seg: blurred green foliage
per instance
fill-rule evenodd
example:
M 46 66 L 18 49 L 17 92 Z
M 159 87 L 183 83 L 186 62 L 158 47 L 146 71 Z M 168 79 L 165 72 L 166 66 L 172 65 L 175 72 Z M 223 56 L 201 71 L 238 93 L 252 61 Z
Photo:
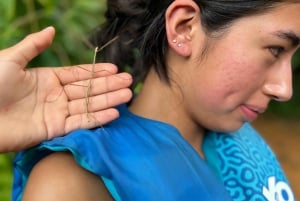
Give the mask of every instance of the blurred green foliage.
M 87 1 L 77 0 L 11 0 L 7 1 L 0 1 L 0 15 L 1 19 L 0 24 L 0 48 L 2 49 L 18 42 L 25 36 L 30 33 L 38 31 L 48 26 L 54 26 L 56 29 L 56 36 L 54 42 L 50 48 L 40 56 L 30 63 L 30 66 L 57 66 L 91 62 L 93 51 L 88 51 L 88 38 L 95 28 L 103 19 L 103 12 L 105 9 L 105 4 L 104 0 L 91 0 Z
M 9 201 L 11 196 L 10 194 L 12 185 L 12 179 L 13 175 L 12 170 L 12 154 L 0 154 L 0 200 L 3 201 Z
M 28 67 L 37 66 L 58 66 L 85 63 L 91 63 L 94 51 L 88 45 L 88 38 L 96 26 L 103 21 L 103 13 L 105 9 L 105 0 L 33 0 L 0 0 L 0 49 L 8 47 L 18 42 L 25 36 L 30 33 L 38 31 L 47 26 L 54 26 L 56 29 L 56 37 L 51 47 L 46 51 L 31 62 Z M 283 115 L 286 117 L 300 117 L 300 52 L 293 58 L 294 72 L 294 98 L 288 103 L 281 104 L 272 103 L 269 113 Z M 0 157 L 0 201 L 10 201 L 10 194 L 12 178 L 12 154 L 2 154 Z

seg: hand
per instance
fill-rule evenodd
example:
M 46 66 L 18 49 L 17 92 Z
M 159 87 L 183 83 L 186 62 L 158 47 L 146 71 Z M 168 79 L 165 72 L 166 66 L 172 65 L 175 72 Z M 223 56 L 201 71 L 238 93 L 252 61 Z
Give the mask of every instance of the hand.
M 91 128 L 102 125 L 118 117 L 118 111 L 112 107 L 126 102 L 131 99 L 132 93 L 128 88 L 132 82 L 132 78 L 129 74 L 125 73 L 116 74 L 117 70 L 116 66 L 109 64 L 90 64 L 67 67 L 51 68 L 39 68 L 25 69 L 27 63 L 51 45 L 55 32 L 54 27 L 49 27 L 40 32 L 28 35 L 26 38 L 14 46 L 0 51 L 0 152 L 14 151 L 26 148 L 35 145 L 44 140 L 59 136 L 79 128 Z M 95 70 L 92 76 L 91 70 Z M 91 83 L 90 88 L 86 87 Z

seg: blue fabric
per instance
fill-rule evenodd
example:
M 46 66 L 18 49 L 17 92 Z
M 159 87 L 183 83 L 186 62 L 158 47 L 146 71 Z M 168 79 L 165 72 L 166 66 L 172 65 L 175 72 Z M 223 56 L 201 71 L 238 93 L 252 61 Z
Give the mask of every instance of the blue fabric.
M 223 185 L 203 160 L 198 155 L 190 145 L 185 141 L 174 127 L 158 122 L 138 117 L 132 114 L 124 107 L 121 108 L 121 118 L 104 127 L 93 130 L 78 130 L 69 135 L 46 142 L 34 148 L 22 153 L 15 159 L 15 179 L 13 196 L 13 200 L 17 200 L 22 193 L 25 184 L 31 168 L 41 158 L 50 153 L 49 150 L 54 151 L 68 150 L 72 152 L 76 160 L 81 166 L 98 175 L 111 181 L 115 188 L 120 199 L 124 201 L 146 200 L 183 201 L 203 200 L 212 201 L 224 201 L 231 200 Z
M 115 200 L 130 201 L 142 200 L 147 201 L 161 200 L 166 201 L 196 201 L 203 200 L 207 201 L 248 200 L 269 200 L 279 188 L 282 197 L 286 200 L 292 200 L 289 193 L 286 179 L 273 153 L 260 137 L 250 126 L 246 125 L 237 132 L 232 134 L 208 133 L 205 137 L 203 147 L 206 157 L 206 161 L 202 160 L 190 145 L 183 139 L 178 131 L 173 127 L 164 123 L 142 118 L 132 114 L 124 107 L 120 107 L 120 118 L 102 128 L 91 130 L 78 130 L 66 136 L 42 143 L 38 146 L 18 154 L 15 160 L 15 177 L 13 191 L 13 200 L 20 200 L 30 172 L 33 166 L 42 158 L 54 151 L 70 151 L 81 166 L 102 178 L 106 186 L 113 196 Z M 257 166 L 249 166 L 248 163 L 255 163 Z M 263 161 L 261 165 L 257 165 L 257 161 Z M 251 178 L 255 173 L 255 179 Z M 252 147 L 256 146 L 251 153 Z
M 233 200 L 257 201 L 261 201 L 265 200 L 270 201 L 294 201 L 295 198 L 286 178 L 278 161 L 271 149 L 262 138 L 249 124 L 245 124 L 240 130 L 231 134 L 218 133 L 212 132 L 208 135 L 207 135 L 203 144 L 203 149 L 207 158 L 207 162 L 217 174 L 218 176 L 224 183 Z

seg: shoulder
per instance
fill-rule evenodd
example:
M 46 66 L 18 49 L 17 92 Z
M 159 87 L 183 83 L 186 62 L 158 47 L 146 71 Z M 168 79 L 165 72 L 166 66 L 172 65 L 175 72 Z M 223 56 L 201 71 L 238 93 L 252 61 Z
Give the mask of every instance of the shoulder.
M 23 196 L 23 200 L 28 200 L 32 201 L 37 200 L 58 200 L 56 201 L 62 200 L 66 201 L 70 200 L 74 201 L 79 200 L 112 200 L 101 179 L 95 175 L 80 167 L 75 161 L 71 154 L 67 152 L 61 152 L 59 153 L 54 153 L 46 157 L 36 164 L 31 173 L 28 180 Z

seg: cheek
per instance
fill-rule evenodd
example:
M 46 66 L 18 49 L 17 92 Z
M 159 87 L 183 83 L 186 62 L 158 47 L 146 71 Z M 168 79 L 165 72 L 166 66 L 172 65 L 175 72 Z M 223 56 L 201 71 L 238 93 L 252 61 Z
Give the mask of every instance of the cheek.
M 224 63 L 221 68 L 220 72 L 218 75 L 218 79 L 216 82 L 220 83 L 216 86 L 216 90 L 220 93 L 223 93 L 225 97 L 226 96 L 237 93 L 241 91 L 244 91 L 251 86 L 251 82 L 253 82 L 253 78 L 251 74 L 252 65 L 248 65 L 250 63 L 237 61 L 237 62 L 233 61 L 233 62 Z
M 220 104 L 223 105 L 237 104 L 237 102 L 248 97 L 257 90 L 258 86 L 257 77 L 258 79 L 259 73 L 257 70 L 257 66 L 252 62 L 247 59 L 241 59 L 237 60 L 223 61 L 214 65 L 216 66 L 214 67 L 211 66 L 211 71 L 207 71 L 206 76 L 205 82 L 205 86 L 202 92 L 198 92 L 201 94 L 198 96 L 204 96 L 209 100 L 208 104 L 212 107 L 218 107 Z

